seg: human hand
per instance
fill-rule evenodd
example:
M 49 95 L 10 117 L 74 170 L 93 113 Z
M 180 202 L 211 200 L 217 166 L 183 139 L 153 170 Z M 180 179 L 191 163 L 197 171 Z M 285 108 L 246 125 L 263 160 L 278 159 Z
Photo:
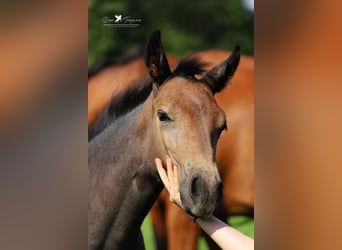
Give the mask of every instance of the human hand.
M 173 165 L 172 161 L 169 159 L 166 160 L 167 167 L 166 170 L 163 168 L 162 161 L 158 158 L 156 158 L 155 161 L 158 172 L 161 179 L 164 184 L 165 187 L 168 191 L 170 195 L 170 201 L 182 208 L 183 208 L 182 203 L 180 197 L 179 187 L 179 183 L 177 167 L 176 165 Z

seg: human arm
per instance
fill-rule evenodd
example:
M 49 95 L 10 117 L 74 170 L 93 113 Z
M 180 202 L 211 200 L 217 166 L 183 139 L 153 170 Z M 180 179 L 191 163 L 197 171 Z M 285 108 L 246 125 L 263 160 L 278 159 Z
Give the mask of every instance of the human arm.
M 195 221 L 222 249 L 227 250 L 241 250 L 254 249 L 254 240 L 251 238 L 243 234 L 237 230 L 223 222 L 214 216 L 213 215 L 207 218 L 199 218 Z

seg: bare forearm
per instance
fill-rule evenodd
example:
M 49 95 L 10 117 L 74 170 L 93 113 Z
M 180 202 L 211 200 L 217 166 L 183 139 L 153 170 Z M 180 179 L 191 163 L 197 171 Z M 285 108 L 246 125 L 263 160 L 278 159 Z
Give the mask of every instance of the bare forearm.
M 245 235 L 233 228 L 224 223 L 215 217 L 212 216 L 206 219 L 197 218 L 196 223 L 224 250 L 245 250 L 254 249 L 254 240 L 251 238 Z

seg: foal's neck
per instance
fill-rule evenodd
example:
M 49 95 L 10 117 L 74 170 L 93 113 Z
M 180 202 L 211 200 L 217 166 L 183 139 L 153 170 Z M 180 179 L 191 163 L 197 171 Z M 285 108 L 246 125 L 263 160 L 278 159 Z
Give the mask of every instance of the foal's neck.
M 145 103 L 123 117 L 120 118 L 98 136 L 91 141 L 89 148 L 89 212 L 91 232 L 89 237 L 94 246 L 99 246 L 105 249 L 132 249 L 136 247 L 136 242 L 132 241 L 138 234 L 143 220 L 161 191 L 163 187 L 155 167 L 153 159 L 155 156 L 150 152 L 156 152 L 153 140 L 153 133 L 151 127 L 152 121 L 151 117 L 152 113 L 152 105 L 151 98 L 148 98 Z

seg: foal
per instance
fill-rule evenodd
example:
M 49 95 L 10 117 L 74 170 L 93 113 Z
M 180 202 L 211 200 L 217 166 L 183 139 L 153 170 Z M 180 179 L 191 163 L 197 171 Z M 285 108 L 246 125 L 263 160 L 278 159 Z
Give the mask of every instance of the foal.
M 163 159 L 170 158 L 179 169 L 181 199 L 185 210 L 194 217 L 207 217 L 212 214 L 222 195 L 222 184 L 217 169 L 215 157 L 216 145 L 221 132 L 226 128 L 226 117 L 215 101 L 214 94 L 222 90 L 233 75 L 239 63 L 240 55 L 238 46 L 228 59 L 215 67 L 199 79 L 195 76 L 203 73 L 204 64 L 191 57 L 182 61 L 172 73 L 162 47 L 159 31 L 153 33 L 147 47 L 145 61 L 151 78 L 134 84 L 128 89 L 115 97 L 91 131 L 93 139 L 89 143 L 89 166 L 88 233 L 88 249 L 144 249 L 140 229 L 141 224 L 163 187 L 154 164 L 155 157 Z

